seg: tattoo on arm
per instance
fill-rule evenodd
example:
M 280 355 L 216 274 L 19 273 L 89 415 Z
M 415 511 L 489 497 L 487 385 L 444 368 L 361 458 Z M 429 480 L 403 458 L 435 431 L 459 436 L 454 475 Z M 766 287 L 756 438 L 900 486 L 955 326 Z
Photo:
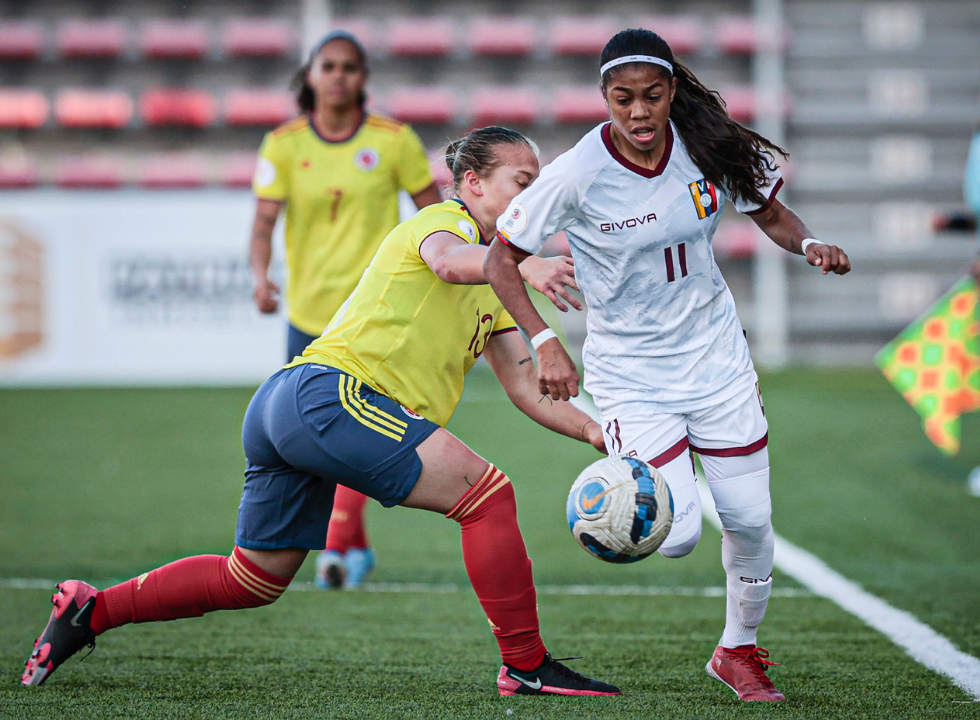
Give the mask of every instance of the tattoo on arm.
M 553 405 L 554 403 L 550 396 L 546 395 L 542 395 L 538 402 L 539 405 L 542 401 L 547 400 L 549 404 L 549 405 Z
M 522 365 L 532 361 L 532 357 L 526 357 L 518 362 L 518 365 Z

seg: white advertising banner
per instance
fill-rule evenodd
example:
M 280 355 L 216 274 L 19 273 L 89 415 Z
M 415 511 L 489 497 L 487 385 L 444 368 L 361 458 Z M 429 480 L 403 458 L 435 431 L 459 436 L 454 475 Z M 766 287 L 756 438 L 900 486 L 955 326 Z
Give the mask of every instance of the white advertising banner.
M 283 314 L 261 315 L 254 306 L 247 247 L 255 203 L 249 192 L 217 191 L 159 192 L 82 192 L 42 191 L 0 195 L 0 385 L 76 385 L 259 384 L 285 362 L 286 321 Z

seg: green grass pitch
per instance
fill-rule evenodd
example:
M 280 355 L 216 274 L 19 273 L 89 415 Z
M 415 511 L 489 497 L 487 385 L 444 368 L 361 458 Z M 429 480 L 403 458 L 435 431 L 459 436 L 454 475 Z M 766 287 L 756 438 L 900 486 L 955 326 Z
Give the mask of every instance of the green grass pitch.
M 41 688 L 22 689 L 17 678 L 48 613 L 50 591 L 0 589 L 0 718 L 508 718 L 640 718 L 728 718 L 766 715 L 790 718 L 977 718 L 980 708 L 949 682 L 914 662 L 891 643 L 828 601 L 807 596 L 774 598 L 759 640 L 782 665 L 770 673 L 790 701 L 779 705 L 746 705 L 702 671 L 723 625 L 724 597 L 539 596 L 544 638 L 556 655 L 585 655 L 572 666 L 623 687 L 619 698 L 500 698 L 493 685 L 500 658 L 484 617 L 465 580 L 456 525 L 436 515 L 373 504 L 368 525 L 380 559 L 375 582 L 449 583 L 464 586 L 457 594 L 288 592 L 271 607 L 182 621 L 126 627 L 104 635 L 91 658 L 70 661 Z M 162 389 L 154 390 L 0 390 L 0 578 L 83 578 L 101 587 L 188 554 L 230 552 L 243 469 L 239 430 L 251 389 Z M 876 373 L 795 371 L 764 376 L 762 383 L 770 425 L 775 530 L 892 604 L 913 613 L 969 653 L 980 656 L 980 500 L 967 495 L 963 481 L 969 468 L 980 463 L 980 417 L 965 418 L 963 455 L 946 460 L 923 438 L 916 416 Z M 599 456 L 589 448 L 539 429 L 513 409 L 488 373 L 476 371 L 450 429 L 511 476 L 517 489 L 521 521 L 539 585 L 628 585 L 718 587 L 724 584 L 717 533 L 707 526 L 696 553 L 677 561 L 655 557 L 633 566 L 609 566 L 589 558 L 575 545 L 564 522 L 564 495 L 580 468 Z M 297 580 L 312 579 L 311 562 Z M 777 573 L 777 587 L 794 587 Z

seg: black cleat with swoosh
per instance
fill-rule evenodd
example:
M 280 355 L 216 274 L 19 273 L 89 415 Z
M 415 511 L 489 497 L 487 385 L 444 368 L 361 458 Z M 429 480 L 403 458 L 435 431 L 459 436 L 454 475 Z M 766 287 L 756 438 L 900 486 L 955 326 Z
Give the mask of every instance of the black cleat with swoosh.
M 91 617 L 95 606 L 97 591 L 92 585 L 76 580 L 70 580 L 58 584 L 56 593 L 52 597 L 53 609 L 46 627 L 34 644 L 34 650 L 25 664 L 25 671 L 21 677 L 22 684 L 26 686 L 39 686 L 66 660 L 84 647 L 95 648 L 95 635 L 90 626 Z
M 537 669 L 530 671 L 521 671 L 506 664 L 501 667 L 497 682 L 499 694 L 504 696 L 521 695 L 562 695 L 601 696 L 620 695 L 621 691 L 616 687 L 587 677 L 572 670 L 546 653 L 543 664 Z M 562 658 L 563 661 L 578 658 Z

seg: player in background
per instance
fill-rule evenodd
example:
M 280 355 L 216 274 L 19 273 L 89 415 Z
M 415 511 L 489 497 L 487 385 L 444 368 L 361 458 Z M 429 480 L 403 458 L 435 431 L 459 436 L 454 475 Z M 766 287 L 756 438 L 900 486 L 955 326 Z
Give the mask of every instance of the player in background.
M 483 354 L 514 404 L 540 425 L 602 450 L 603 438 L 597 423 L 567 402 L 541 403 L 536 372 L 522 337 L 483 276 L 483 263 L 496 220 L 511 200 L 538 175 L 538 160 L 528 140 L 515 131 L 493 127 L 475 131 L 452 145 L 448 158 L 459 198 L 427 208 L 389 233 L 352 295 L 321 338 L 258 389 L 246 412 L 242 434 L 248 466 L 232 556 L 198 556 L 180 560 L 103 591 L 76 580 L 62 582 L 52 600 L 56 606 L 21 679 L 25 685 L 39 685 L 66 659 L 107 630 L 129 623 L 195 617 L 214 610 L 256 607 L 272 603 L 283 593 L 310 550 L 320 548 L 337 482 L 356 488 L 389 507 L 397 504 L 439 512 L 460 523 L 464 565 L 500 647 L 503 663 L 497 681 L 499 694 L 616 695 L 619 689 L 576 673 L 548 655 L 540 635 L 531 565 L 518 524 L 514 490 L 507 476 L 444 429 L 462 395 L 464 376 Z M 518 271 L 534 288 L 567 298 L 575 282 L 568 258 L 528 258 Z
M 599 408 L 609 453 L 638 457 L 661 469 L 674 496 L 675 517 L 671 532 L 659 552 L 670 559 L 690 554 L 700 537 L 701 513 L 690 451 L 698 452 L 723 524 L 722 561 L 727 574 L 728 600 L 724 633 L 706 669 L 745 700 L 785 700 L 766 675 L 768 651 L 757 646 L 757 632 L 771 592 L 773 549 L 769 488 L 768 431 L 756 375 L 731 294 L 714 259 L 711 241 L 726 203 L 749 215 L 775 243 L 828 273 L 845 274 L 850 268 L 848 257 L 838 247 L 817 242 L 800 219 L 775 197 L 782 183 L 774 158 L 782 149 L 730 119 L 719 97 L 704 87 L 688 69 L 676 62 L 666 42 L 649 30 L 626 30 L 611 38 L 601 55 L 601 87 L 612 117 L 544 169 L 536 183 L 517 197 L 498 221 L 498 235 L 487 256 L 486 275 L 505 307 L 532 338 L 537 352 L 540 390 L 558 401 L 577 395 L 579 377 L 569 356 L 531 304 L 520 278 L 518 262 L 539 250 L 547 237 L 560 230 L 566 231 L 576 267 L 576 278 L 588 304 L 588 333 L 583 352 L 587 387 Z
M 281 210 L 286 209 L 285 241 L 288 270 L 287 298 L 289 315 L 287 361 L 299 355 L 319 335 L 357 283 L 387 233 L 399 223 L 398 192 L 406 189 L 420 209 L 443 199 L 431 176 L 428 160 L 419 138 L 409 126 L 365 110 L 366 53 L 355 37 L 344 31 L 332 31 L 321 40 L 294 79 L 302 116 L 268 133 L 261 146 L 253 187 L 257 202 L 249 252 L 255 280 L 254 298 L 261 313 L 277 312 L 279 289 L 269 276 L 273 229 Z M 335 499 L 333 520 L 317 564 L 316 581 L 319 587 L 357 587 L 374 567 L 376 558 L 368 543 L 364 519 L 367 497 L 348 488 L 339 488 Z

